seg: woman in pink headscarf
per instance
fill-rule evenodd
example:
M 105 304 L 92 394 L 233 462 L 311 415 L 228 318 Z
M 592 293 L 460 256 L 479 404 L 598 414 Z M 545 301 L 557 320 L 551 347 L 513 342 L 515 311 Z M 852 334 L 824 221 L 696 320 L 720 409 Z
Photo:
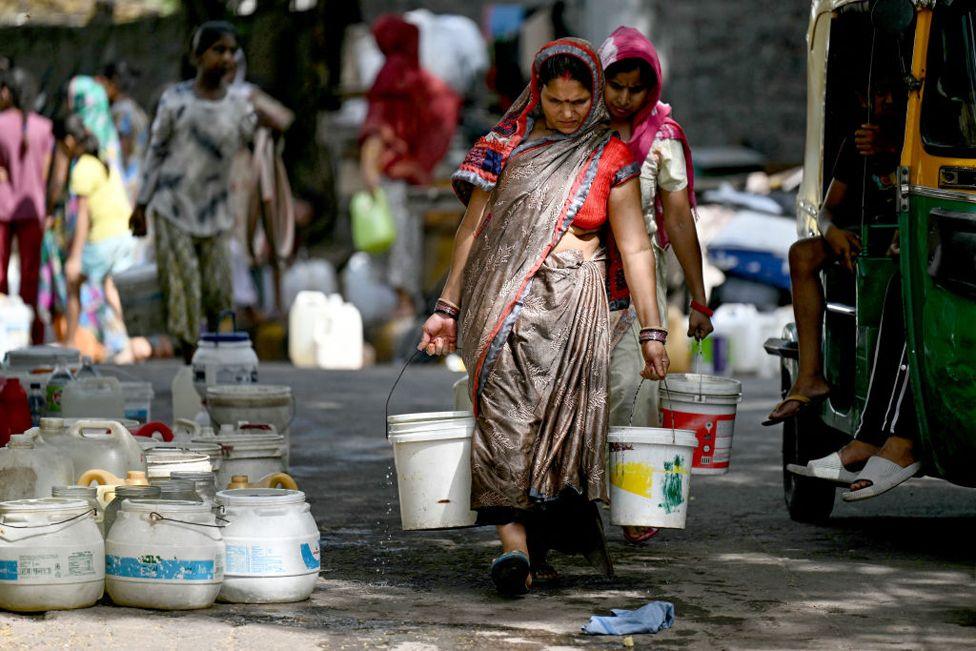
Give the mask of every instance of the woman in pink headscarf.
M 700 340 L 712 333 L 711 312 L 707 307 L 703 279 L 702 258 L 693 212 L 695 203 L 693 169 L 690 149 L 684 131 L 671 116 L 671 106 L 660 101 L 663 85 L 660 60 L 652 43 L 637 29 L 619 26 L 601 46 L 600 55 L 606 78 L 605 98 L 612 125 L 641 166 L 640 182 L 645 224 L 655 246 L 657 293 L 660 314 L 666 314 L 666 275 L 664 251 L 672 244 L 691 297 L 688 335 Z M 658 382 L 638 382 L 636 368 L 641 364 L 634 313 L 624 310 L 613 325 L 611 372 L 610 425 L 659 426 Z M 656 534 L 655 529 L 624 528 L 627 541 L 639 544 Z

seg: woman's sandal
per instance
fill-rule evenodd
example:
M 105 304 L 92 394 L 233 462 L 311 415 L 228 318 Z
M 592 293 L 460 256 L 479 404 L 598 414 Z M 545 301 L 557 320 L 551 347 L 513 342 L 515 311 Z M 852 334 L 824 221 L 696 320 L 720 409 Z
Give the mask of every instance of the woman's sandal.
M 623 534 L 626 542 L 639 546 L 644 544 L 659 533 L 659 529 L 654 527 L 622 527 Z
M 526 594 L 528 590 L 526 583 L 531 570 L 529 558 L 525 552 L 515 550 L 503 554 L 493 561 L 491 567 L 491 577 L 499 593 L 504 596 L 512 597 Z
M 531 565 L 531 572 L 533 580 L 533 585 L 549 585 L 559 582 L 560 576 L 558 572 L 549 562 L 543 562 Z

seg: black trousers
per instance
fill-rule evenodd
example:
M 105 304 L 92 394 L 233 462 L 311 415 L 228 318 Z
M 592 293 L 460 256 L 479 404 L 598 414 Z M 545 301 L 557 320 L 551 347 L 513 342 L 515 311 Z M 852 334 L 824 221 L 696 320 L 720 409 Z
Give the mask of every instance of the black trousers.
M 913 439 L 916 426 L 916 416 L 914 398 L 909 375 L 909 363 L 906 332 L 903 313 L 900 274 L 895 273 L 886 290 L 877 345 L 874 358 L 866 403 L 854 438 L 880 447 L 891 434 Z

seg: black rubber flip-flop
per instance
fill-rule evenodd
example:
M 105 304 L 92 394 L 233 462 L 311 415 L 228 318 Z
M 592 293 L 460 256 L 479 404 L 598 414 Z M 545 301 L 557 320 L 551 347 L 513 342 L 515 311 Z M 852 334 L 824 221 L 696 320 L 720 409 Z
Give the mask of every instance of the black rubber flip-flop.
M 491 576 L 497 590 L 501 595 L 509 597 L 523 595 L 528 592 L 526 582 L 530 573 L 530 562 L 528 556 L 523 552 L 516 550 L 502 555 L 493 561 L 491 567 Z

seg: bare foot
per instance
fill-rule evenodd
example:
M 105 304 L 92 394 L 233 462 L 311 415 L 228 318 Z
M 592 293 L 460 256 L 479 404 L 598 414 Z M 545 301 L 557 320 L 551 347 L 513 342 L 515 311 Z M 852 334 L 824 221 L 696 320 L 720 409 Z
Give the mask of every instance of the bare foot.
M 622 529 L 626 541 L 635 545 L 641 545 L 657 535 L 659 531 L 657 528 L 651 527 L 623 526 Z
M 851 441 L 839 450 L 838 454 L 844 467 L 849 470 L 855 470 L 862 466 L 872 456 L 878 453 L 879 449 L 877 446 L 856 439 Z
M 913 442 L 909 439 L 902 437 L 891 435 L 876 455 L 897 464 L 903 468 L 907 467 L 916 461 L 913 452 Z M 855 482 L 851 486 L 851 491 L 857 491 L 871 486 L 873 482 L 869 480 L 860 480 Z
M 813 401 L 825 398 L 830 392 L 830 386 L 822 376 L 810 378 L 799 377 L 786 395 L 801 395 Z M 777 422 L 791 418 L 797 415 L 806 404 L 797 400 L 791 400 L 787 399 L 775 408 L 769 415 L 767 420 Z

